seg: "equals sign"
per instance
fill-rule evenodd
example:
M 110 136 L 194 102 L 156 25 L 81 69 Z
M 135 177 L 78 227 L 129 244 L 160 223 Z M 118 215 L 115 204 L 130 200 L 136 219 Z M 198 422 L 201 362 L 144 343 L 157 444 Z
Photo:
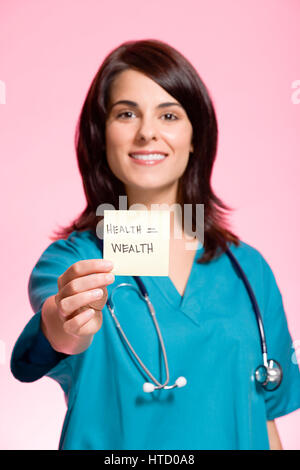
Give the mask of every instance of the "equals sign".
M 157 229 L 149 227 L 147 229 L 147 233 L 151 233 L 150 234 L 154 233 L 158 233 L 157 230 Z

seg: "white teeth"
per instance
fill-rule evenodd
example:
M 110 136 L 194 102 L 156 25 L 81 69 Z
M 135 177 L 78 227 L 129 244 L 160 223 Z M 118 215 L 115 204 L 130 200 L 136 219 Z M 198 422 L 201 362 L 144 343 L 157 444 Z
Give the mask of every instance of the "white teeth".
M 161 160 L 167 157 L 165 155 L 157 154 L 141 155 L 137 155 L 137 154 L 135 155 L 129 155 L 133 158 L 141 160 Z

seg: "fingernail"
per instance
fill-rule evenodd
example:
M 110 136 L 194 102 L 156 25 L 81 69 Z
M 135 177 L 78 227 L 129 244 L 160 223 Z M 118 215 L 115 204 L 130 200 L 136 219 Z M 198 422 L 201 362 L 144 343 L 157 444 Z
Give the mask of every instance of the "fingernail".
M 112 262 L 108 260 L 104 260 L 103 263 L 105 268 L 111 268 L 113 267 L 113 263 Z
M 93 297 L 101 297 L 103 294 L 103 290 L 101 289 L 96 289 L 90 292 Z
M 107 281 L 109 282 L 114 280 L 114 275 L 111 273 L 107 274 L 105 277 L 106 281 Z
M 88 309 L 86 312 L 86 316 L 91 317 L 94 315 L 95 311 L 94 309 Z

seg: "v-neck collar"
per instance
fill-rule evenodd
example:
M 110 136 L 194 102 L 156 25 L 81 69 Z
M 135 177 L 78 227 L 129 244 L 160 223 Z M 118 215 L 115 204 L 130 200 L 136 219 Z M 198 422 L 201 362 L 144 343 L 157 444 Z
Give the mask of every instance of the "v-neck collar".
M 196 249 L 194 258 L 190 273 L 188 278 L 183 296 L 181 296 L 170 277 L 168 276 L 151 276 L 152 281 L 156 284 L 156 286 L 161 292 L 164 296 L 169 304 L 170 304 L 175 308 L 190 316 L 190 307 L 189 302 L 190 294 L 193 289 L 194 280 L 196 275 L 196 271 L 198 267 L 196 260 L 200 257 L 204 249 L 203 244 L 199 241 L 197 249 Z
M 199 241 L 197 248 L 195 252 L 194 258 L 190 273 L 188 278 L 183 296 L 181 296 L 170 277 L 168 276 L 142 276 L 143 281 L 147 284 L 148 280 L 154 284 L 169 305 L 181 312 L 195 323 L 200 326 L 199 317 L 199 310 L 202 304 L 201 289 L 205 280 L 198 276 L 197 270 L 200 269 L 200 265 L 195 261 L 202 256 L 201 255 L 204 250 L 203 244 Z M 93 233 L 94 237 L 96 238 L 95 234 Z M 197 277 L 197 283 L 195 282 Z

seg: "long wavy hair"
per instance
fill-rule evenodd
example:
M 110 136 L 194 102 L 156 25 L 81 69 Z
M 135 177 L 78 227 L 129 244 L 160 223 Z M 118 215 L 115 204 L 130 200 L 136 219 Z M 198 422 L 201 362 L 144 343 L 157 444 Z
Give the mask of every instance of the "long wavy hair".
M 78 165 L 82 179 L 86 202 L 86 208 L 68 227 L 61 227 L 49 239 L 54 240 L 66 238 L 74 231 L 96 230 L 96 226 L 104 217 L 96 215 L 96 209 L 101 204 L 112 204 L 117 210 L 120 196 L 127 196 L 124 184 L 113 174 L 108 165 L 106 157 L 105 134 L 105 126 L 108 109 L 111 85 L 118 74 L 124 70 L 131 69 L 144 73 L 180 102 L 185 110 L 193 128 L 193 141 L 194 152 L 190 157 L 186 168 L 178 183 L 177 203 L 181 205 L 183 214 L 183 204 L 190 204 L 192 208 L 192 230 L 196 232 L 196 204 L 204 204 L 204 236 L 202 256 L 196 262 L 206 263 L 222 254 L 226 249 L 229 241 L 239 246 L 239 238 L 229 230 L 225 212 L 234 210 L 218 198 L 211 187 L 211 178 L 213 166 L 216 157 L 218 137 L 218 127 L 214 107 L 208 90 L 192 64 L 178 51 L 166 43 L 155 39 L 141 40 L 124 42 L 107 55 L 92 81 L 86 97 L 76 126 L 75 137 L 75 145 Z

